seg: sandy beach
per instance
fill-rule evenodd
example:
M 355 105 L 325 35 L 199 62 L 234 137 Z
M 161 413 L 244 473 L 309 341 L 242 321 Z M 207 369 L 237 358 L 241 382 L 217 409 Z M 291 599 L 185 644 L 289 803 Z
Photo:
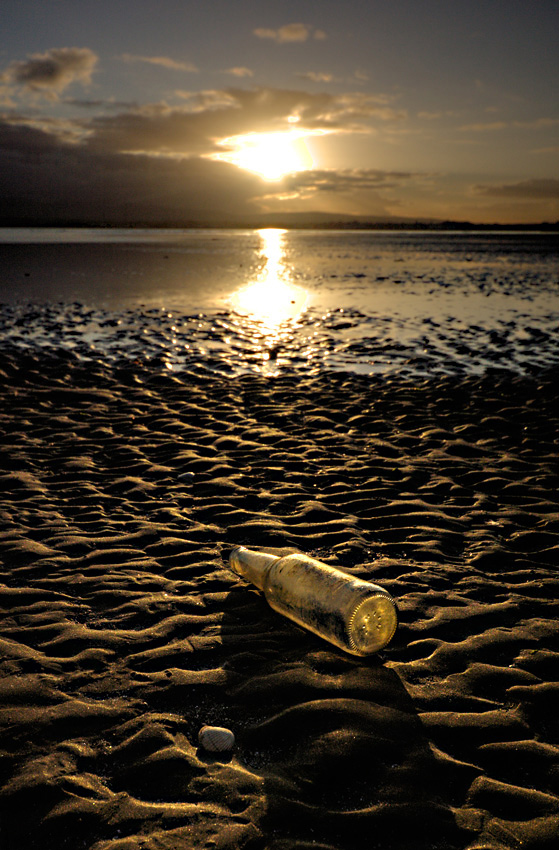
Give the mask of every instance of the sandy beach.
M 0 0 L 0 850 L 559 850 L 559 0 L 473 2 L 254 0 Z
M 1 751 L 0 844 L 3 849 L 169 850 L 181 847 L 357 850 L 379 847 L 419 850 L 555 848 L 559 827 L 558 703 L 559 683 L 558 575 L 559 539 L 557 372 L 535 378 L 500 375 L 410 381 L 352 375 L 203 377 L 190 372 L 167 374 L 158 365 L 83 363 L 71 354 L 10 353 L 0 363 L 1 501 Z M 362 660 L 345 654 L 273 613 L 261 596 L 227 570 L 227 554 L 237 543 L 281 552 L 302 551 L 383 586 L 397 599 L 401 621 L 393 642 L 377 656 Z M 197 733 L 205 723 L 228 727 L 237 737 L 233 752 L 215 757 L 198 748 Z

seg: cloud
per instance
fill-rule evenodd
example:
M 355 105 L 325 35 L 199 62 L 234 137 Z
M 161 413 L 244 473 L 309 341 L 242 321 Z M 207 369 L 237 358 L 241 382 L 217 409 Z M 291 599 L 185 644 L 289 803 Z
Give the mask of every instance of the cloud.
M 114 111 L 110 102 L 101 103 L 104 114 L 82 112 L 79 118 L 56 118 L 35 113 L 0 115 L 0 215 L 4 221 L 40 219 L 44 222 L 71 220 L 77 222 L 108 221 L 116 224 L 135 223 L 189 222 L 228 223 L 257 213 L 270 186 L 259 177 L 230 163 L 211 161 L 209 155 L 223 152 L 221 140 L 248 133 L 276 132 L 293 128 L 293 118 L 302 131 L 336 133 L 371 132 L 371 122 L 395 117 L 384 96 L 368 96 L 362 93 L 339 95 L 301 90 L 232 87 L 205 91 L 183 93 L 184 107 L 158 103 Z M 350 192 L 361 189 L 362 198 L 400 178 L 370 171 L 338 173 L 304 172 L 285 187 L 296 196 L 318 197 L 326 204 L 335 196 L 348 205 Z M 88 101 L 78 103 L 87 110 L 99 105 Z
M 87 144 L 97 149 L 114 152 L 131 152 L 173 156 L 201 155 L 219 151 L 219 140 L 247 133 L 277 132 L 288 128 L 296 117 L 299 128 L 332 132 L 371 132 L 370 120 L 398 121 L 406 114 L 386 105 L 386 97 L 355 93 L 340 95 L 285 89 L 259 88 L 255 89 L 227 88 L 193 93 L 187 92 L 181 93 L 186 102 L 184 107 L 171 107 L 165 104 L 153 104 L 118 114 L 94 117 L 86 124 L 89 135 Z
M 530 129 L 535 129 L 553 127 L 559 125 L 559 118 L 550 118 L 544 117 L 528 122 L 514 122 L 514 126 L 519 126 L 524 127 Z
M 253 77 L 253 71 L 246 67 L 233 67 L 223 72 L 240 78 L 245 77 Z
M 313 82 L 331 82 L 333 79 L 333 75 L 329 73 L 324 72 L 320 72 L 308 71 L 310 72 L 300 73 L 296 74 L 296 76 L 303 79 L 307 79 Z
M 404 182 L 408 182 L 417 175 L 410 172 L 391 172 L 372 169 L 355 169 L 333 170 L 326 169 L 303 171 L 288 175 L 282 180 L 282 187 L 287 190 L 299 192 L 304 191 L 336 193 L 388 189 L 396 188 Z
M 507 122 L 499 121 L 494 122 L 478 123 L 464 125 L 459 128 L 461 131 L 484 132 L 488 132 L 499 131 L 505 129 L 509 126 Z
M 281 27 L 275 30 L 267 28 L 258 28 L 253 30 L 253 34 L 262 39 L 269 39 L 275 41 L 279 44 L 298 42 L 305 42 L 311 37 L 317 40 L 322 40 L 326 38 L 326 34 L 324 31 L 315 29 L 302 23 L 292 23 Z
M 252 199 L 262 191 L 263 182 L 254 175 L 226 164 L 195 157 L 181 160 L 160 157 L 112 153 L 92 149 L 82 144 L 69 144 L 47 132 L 28 126 L 14 126 L 0 120 L 0 221 L 39 220 L 43 222 L 70 221 L 81 223 L 104 221 L 115 224 L 180 222 L 234 223 L 240 215 L 254 215 L 258 208 Z
M 507 122 L 503 121 L 499 121 L 464 125 L 458 129 L 465 131 L 483 132 L 492 131 L 498 131 L 509 128 L 515 128 L 533 130 L 552 128 L 559 124 L 559 119 L 544 117 L 527 121 L 516 120 Z
M 393 197 L 387 198 L 390 191 L 409 187 L 420 175 L 409 172 L 393 172 L 370 169 L 324 169 L 298 172 L 285 176 L 274 194 L 269 193 L 258 198 L 258 202 L 266 210 L 280 212 L 287 204 L 292 210 L 328 212 L 342 214 L 380 216 L 393 214 L 393 207 L 399 203 Z
M 197 73 L 198 69 L 193 63 L 174 60 L 168 57 L 154 56 L 144 56 L 128 54 L 123 54 L 122 58 L 124 62 L 133 63 L 141 62 L 163 67 L 168 69 L 193 73 Z
M 30 116 L 11 112 L 0 118 L 0 126 L 11 127 L 14 131 L 26 128 L 42 133 L 46 138 L 58 141 L 64 141 L 71 144 L 82 144 L 89 132 L 86 127 L 74 120 L 49 116 L 34 115 Z
M 559 180 L 552 178 L 535 178 L 522 181 L 512 184 L 502 184 L 498 185 L 486 184 L 479 184 L 474 187 L 474 191 L 478 194 L 488 196 L 504 198 L 520 198 L 532 200 L 540 200 L 559 199 Z
M 119 101 L 111 99 L 91 99 L 69 98 L 64 98 L 63 102 L 69 105 L 85 109 L 101 109 L 99 108 L 114 110 L 130 110 L 139 108 L 139 103 L 131 101 Z
M 16 107 L 16 103 L 13 98 L 13 91 L 12 87 L 6 85 L 2 85 L 2 79 L 4 78 L 0 74 L 0 106 L 7 108 L 12 109 Z
M 12 62 L 5 70 L 0 79 L 5 82 L 12 83 L 34 92 L 39 92 L 48 98 L 54 100 L 58 99 L 58 94 L 75 81 L 87 86 L 91 81 L 91 77 L 98 60 L 97 55 L 88 48 L 73 48 L 54 48 L 42 54 L 37 53 L 29 56 L 27 60 Z

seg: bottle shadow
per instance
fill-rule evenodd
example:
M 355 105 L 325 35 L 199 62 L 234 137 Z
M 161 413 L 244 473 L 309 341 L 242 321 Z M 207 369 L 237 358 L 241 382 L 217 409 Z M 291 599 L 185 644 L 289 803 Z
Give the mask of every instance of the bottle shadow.
M 387 665 L 384 654 L 363 658 L 351 656 L 302 629 L 270 609 L 262 594 L 241 582 L 225 599 L 220 633 L 224 655 L 226 711 L 237 737 L 235 759 L 242 769 L 260 780 L 261 798 L 257 824 L 266 848 L 325 847 L 347 850 L 379 845 L 420 848 L 464 846 L 464 834 L 457 826 L 452 813 L 446 764 L 432 752 L 416 709 L 398 674 Z

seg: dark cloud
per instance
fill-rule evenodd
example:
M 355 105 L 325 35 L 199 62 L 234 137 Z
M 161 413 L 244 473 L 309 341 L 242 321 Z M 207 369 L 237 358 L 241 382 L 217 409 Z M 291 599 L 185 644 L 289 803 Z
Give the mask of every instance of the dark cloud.
M 334 193 L 364 191 L 395 188 L 405 182 L 409 182 L 414 176 L 411 172 L 390 172 L 368 169 L 334 171 L 328 170 L 308 170 L 289 175 L 282 180 L 282 188 L 293 191 L 305 191 Z
M 37 53 L 29 56 L 27 60 L 12 62 L 1 75 L 4 82 L 20 85 L 29 90 L 42 93 L 48 97 L 55 99 L 61 91 L 68 87 L 71 83 L 78 82 L 85 84 L 90 83 L 92 74 L 98 61 L 97 55 L 88 48 L 54 48 L 42 54 Z
M 134 110 L 139 108 L 138 102 L 124 101 L 119 101 L 108 99 L 96 99 L 64 98 L 62 103 L 80 108 L 88 109 L 124 110 Z
M 68 144 L 41 130 L 26 126 L 13 126 L 0 122 L 0 217 L 4 222 L 30 220 L 46 223 L 56 221 L 127 223 L 184 223 L 200 221 L 211 223 L 236 222 L 237 216 L 254 214 L 258 209 L 251 199 L 262 191 L 262 182 L 257 177 L 227 164 L 194 157 L 180 160 L 170 158 L 94 151 L 81 144 Z
M 60 146 L 59 141 L 55 135 L 27 126 L 22 123 L 14 123 L 0 120 L 0 150 L 2 157 L 0 164 L 4 173 L 6 169 L 3 161 L 5 157 L 15 157 L 23 160 L 30 155 L 39 155 L 57 150 Z
M 490 185 L 492 184 L 481 184 L 474 187 L 477 194 L 494 197 L 539 200 L 559 199 L 559 179 L 547 178 L 525 180 L 512 184 Z

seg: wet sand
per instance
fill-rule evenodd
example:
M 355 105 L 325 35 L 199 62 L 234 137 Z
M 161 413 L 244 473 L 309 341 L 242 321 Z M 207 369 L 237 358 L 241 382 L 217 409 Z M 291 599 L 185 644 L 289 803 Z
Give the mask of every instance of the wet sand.
M 123 850 L 195 847 L 357 850 L 376 847 L 416 850 L 555 847 L 559 828 L 559 627 L 559 537 L 557 372 L 541 377 L 451 377 L 417 381 L 344 375 L 212 378 L 188 372 L 165 374 L 156 365 L 83 363 L 71 355 L 9 354 L 0 363 L 1 501 L 1 672 L 0 847 Z M 398 602 L 401 622 L 395 638 L 381 654 L 366 660 L 346 655 L 271 612 L 261 596 L 226 570 L 226 554 L 238 543 L 282 551 L 300 550 L 386 587 Z M 198 748 L 197 731 L 205 724 L 223 725 L 236 733 L 236 747 L 229 755 L 211 756 Z

